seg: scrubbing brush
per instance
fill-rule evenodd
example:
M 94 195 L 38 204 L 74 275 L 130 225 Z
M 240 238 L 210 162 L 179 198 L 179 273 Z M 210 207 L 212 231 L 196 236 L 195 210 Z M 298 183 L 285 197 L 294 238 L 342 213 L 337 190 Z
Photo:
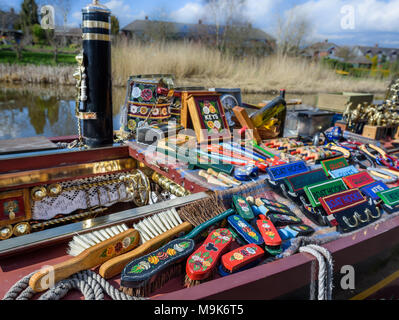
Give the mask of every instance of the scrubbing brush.
M 196 243 L 190 239 L 175 239 L 157 250 L 130 262 L 123 270 L 121 276 L 121 284 L 120 289 L 126 294 L 133 296 L 148 296 L 155 290 L 174 277 L 183 274 L 185 258 L 193 252 Z
M 129 229 L 126 225 L 122 224 L 85 234 L 74 236 L 69 245 L 68 253 L 74 257 L 61 263 L 55 265 L 51 268 L 40 270 L 32 276 L 29 282 L 30 287 L 36 292 L 41 292 L 48 289 L 50 285 L 47 280 L 51 276 L 54 284 L 78 272 L 92 268 L 118 255 L 131 250 L 138 245 L 140 237 L 139 232 L 133 229 Z
M 225 207 L 214 197 L 210 197 L 185 206 L 180 209 L 179 213 L 173 208 L 161 214 L 151 216 L 133 226 L 138 229 L 144 242 L 136 249 L 123 255 L 117 257 L 108 261 L 101 266 L 99 270 L 100 275 L 107 279 L 111 278 L 122 272 L 125 266 L 131 261 L 144 255 L 156 250 L 166 243 L 176 237 L 181 236 L 185 233 L 187 234 L 193 227 L 196 227 L 190 235 L 190 239 L 198 236 L 205 228 L 210 226 L 208 222 L 214 218 L 213 223 L 221 219 L 220 214 L 224 212 L 226 214 Z
M 164 244 L 170 241 L 174 238 L 189 232 L 192 228 L 191 224 L 187 222 L 183 222 L 180 218 L 175 209 L 171 209 L 146 218 L 133 226 L 139 231 L 142 241 L 141 245 L 136 249 L 109 260 L 102 264 L 99 270 L 99 274 L 105 279 L 109 279 L 120 273 L 129 262 L 133 260 L 160 248 Z
M 227 251 L 233 239 L 231 232 L 225 228 L 220 228 L 211 232 L 203 243 L 188 259 L 186 265 L 186 273 L 184 286 L 191 287 L 199 284 L 212 278 L 217 269 L 218 262 L 225 251 Z
M 260 259 L 264 256 L 265 252 L 261 247 L 255 244 L 247 244 L 227 253 L 223 255 L 221 259 L 221 263 L 218 269 L 220 275 L 225 276 L 242 271 L 255 266 L 259 263 Z

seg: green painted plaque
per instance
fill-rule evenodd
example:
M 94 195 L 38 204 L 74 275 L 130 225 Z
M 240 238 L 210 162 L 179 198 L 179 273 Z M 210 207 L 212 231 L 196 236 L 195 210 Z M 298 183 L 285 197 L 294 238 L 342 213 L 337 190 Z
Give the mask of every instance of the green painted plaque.
M 320 183 L 316 183 L 305 187 L 304 189 L 307 196 L 311 204 L 314 208 L 320 206 L 321 204 L 318 199 L 322 197 L 325 197 L 335 193 L 344 191 L 348 189 L 346 185 L 340 177 L 339 179 L 330 180 L 325 182 Z
M 322 161 L 321 162 L 322 166 L 327 176 L 328 174 L 329 176 L 329 171 L 331 171 L 339 169 L 345 167 L 349 165 L 347 161 L 344 157 L 339 157 L 337 158 L 330 159 Z
M 396 188 L 391 188 L 387 190 L 379 192 L 377 194 L 382 200 L 384 203 L 388 205 L 393 207 L 394 206 L 399 205 L 399 187 L 394 187 Z

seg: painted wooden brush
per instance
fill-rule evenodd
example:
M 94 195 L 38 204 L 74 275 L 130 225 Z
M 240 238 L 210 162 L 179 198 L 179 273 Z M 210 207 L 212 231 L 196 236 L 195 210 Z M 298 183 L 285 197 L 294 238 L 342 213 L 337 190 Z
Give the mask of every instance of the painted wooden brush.
M 47 268 L 39 271 L 32 276 L 29 282 L 29 286 L 36 292 L 41 292 L 48 289 L 51 284 L 50 279 L 54 284 L 78 272 L 92 268 L 110 259 L 133 249 L 139 244 L 140 236 L 139 232 L 133 229 L 129 229 L 126 225 L 122 224 L 81 235 L 75 235 L 69 245 L 68 254 L 75 257 L 55 265 L 51 268 Z
M 260 215 L 259 216 L 259 220 L 257 220 L 257 226 L 260 232 L 265 243 L 265 248 L 267 252 L 274 256 L 278 254 L 282 251 L 281 247 L 282 241 L 280 236 L 276 228 L 271 221 L 266 218 L 266 216 Z
M 142 244 L 138 248 L 109 260 L 102 264 L 99 270 L 99 274 L 105 279 L 109 279 L 122 272 L 125 266 L 132 260 L 142 256 L 160 248 L 163 244 L 170 241 L 174 238 L 189 232 L 193 227 L 190 223 L 182 221 L 174 208 L 173 209 L 153 215 L 142 220 L 133 226 L 139 231 L 142 240 Z
M 121 284 L 120 289 L 125 293 L 131 296 L 148 296 L 156 289 L 161 287 L 173 277 L 183 274 L 184 270 L 184 264 L 185 260 L 194 250 L 195 244 L 194 240 L 188 239 L 175 239 L 155 251 L 134 260 L 127 264 L 121 275 Z
M 230 245 L 233 240 L 233 236 L 229 230 L 225 228 L 220 228 L 211 232 L 203 243 L 188 259 L 186 265 L 185 287 L 191 287 L 199 284 L 211 278 L 217 269 L 217 266 L 222 255 L 228 250 Z
M 260 259 L 265 253 L 263 249 L 259 246 L 255 244 L 247 244 L 231 251 L 223 255 L 221 259 L 221 268 L 219 268 L 219 273 L 224 276 L 227 274 L 235 273 L 244 270 L 248 266 L 252 266 L 255 261 Z
M 187 205 L 179 209 L 179 213 L 173 208 L 161 214 L 154 215 L 145 219 L 134 226 L 139 232 L 144 242 L 138 248 L 108 261 L 101 266 L 99 270 L 100 275 L 107 279 L 111 278 L 122 272 L 125 266 L 131 261 L 155 250 L 159 248 L 167 242 L 172 240 L 176 237 L 180 237 L 187 233 L 196 236 L 206 228 L 204 227 L 209 227 L 208 221 L 212 220 L 212 223 L 222 220 L 226 216 L 217 217 L 222 213 L 229 214 L 223 204 L 214 197 L 210 197 Z M 190 232 L 193 227 L 198 227 L 193 230 Z M 161 217 L 163 214 L 163 220 Z
M 228 217 L 228 222 L 231 227 L 248 243 L 254 243 L 258 245 L 262 245 L 264 242 L 262 236 L 245 220 L 240 216 L 238 215 L 233 215 Z

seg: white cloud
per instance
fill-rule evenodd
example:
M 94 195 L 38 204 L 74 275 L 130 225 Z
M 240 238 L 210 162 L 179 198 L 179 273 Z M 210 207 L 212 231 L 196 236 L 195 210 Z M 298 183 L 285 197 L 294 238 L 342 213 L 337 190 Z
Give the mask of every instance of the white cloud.
M 348 1 L 340 0 L 336 1 L 326 0 L 311 0 L 292 9 L 299 14 L 307 14 L 313 21 L 320 32 L 328 33 L 337 32 L 345 32 L 346 30 L 341 28 L 341 22 L 345 15 L 341 13 L 341 9 L 345 6 L 353 6 L 355 17 L 355 22 L 354 29 L 349 31 L 376 31 L 393 32 L 399 30 L 399 0 L 384 1 L 378 0 L 352 0 Z
M 205 10 L 204 6 L 198 3 L 189 2 L 183 7 L 177 10 L 172 12 L 170 15 L 170 19 L 173 21 L 187 23 L 193 23 L 198 22 L 198 20 L 203 18 L 205 14 Z

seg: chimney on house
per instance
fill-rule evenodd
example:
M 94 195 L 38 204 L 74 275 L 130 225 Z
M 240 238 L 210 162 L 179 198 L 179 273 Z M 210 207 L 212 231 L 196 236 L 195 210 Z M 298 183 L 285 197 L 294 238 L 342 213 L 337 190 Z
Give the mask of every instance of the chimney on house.
M 149 17 L 147 16 L 145 16 L 145 20 L 149 20 Z
M 374 45 L 376 46 L 374 47 L 378 48 L 379 47 L 378 43 Z
M 11 14 L 14 14 L 15 13 L 14 8 L 11 8 L 10 11 Z
M 328 39 L 325 39 L 325 43 L 328 43 Z
M 198 24 L 202 25 L 200 24 L 202 24 L 202 20 L 200 18 L 198 21 Z

